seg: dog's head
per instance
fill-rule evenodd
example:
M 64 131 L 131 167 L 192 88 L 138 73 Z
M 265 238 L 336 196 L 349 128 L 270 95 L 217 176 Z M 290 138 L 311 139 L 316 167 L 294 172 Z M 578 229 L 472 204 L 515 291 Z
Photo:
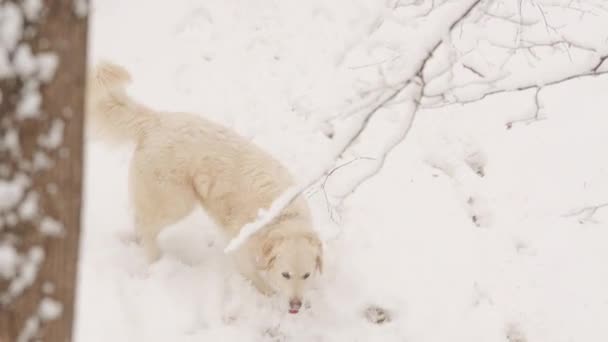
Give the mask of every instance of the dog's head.
M 262 244 L 258 257 L 258 267 L 265 280 L 278 294 L 288 300 L 290 313 L 297 313 L 301 307 L 305 294 L 312 284 L 313 279 L 322 272 L 323 263 L 322 246 L 321 242 L 315 234 L 311 232 L 294 234 L 269 235 Z

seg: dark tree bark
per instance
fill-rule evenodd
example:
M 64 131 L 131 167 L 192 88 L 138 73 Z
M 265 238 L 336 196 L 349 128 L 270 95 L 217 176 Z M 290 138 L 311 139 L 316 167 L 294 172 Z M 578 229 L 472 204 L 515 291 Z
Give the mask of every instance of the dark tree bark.
M 84 98 L 85 91 L 87 19 L 82 7 L 86 5 L 85 0 L 42 0 L 40 12 L 26 1 L 0 1 L 0 284 L 0 342 L 37 340 L 46 341 L 71 341 L 79 239 L 82 181 Z M 12 72 L 2 74 L 2 53 L 8 57 Z M 20 34 L 12 35 L 8 31 L 16 27 L 20 28 Z M 15 36 L 19 42 L 16 46 L 9 41 Z M 36 106 L 38 90 L 42 101 Z

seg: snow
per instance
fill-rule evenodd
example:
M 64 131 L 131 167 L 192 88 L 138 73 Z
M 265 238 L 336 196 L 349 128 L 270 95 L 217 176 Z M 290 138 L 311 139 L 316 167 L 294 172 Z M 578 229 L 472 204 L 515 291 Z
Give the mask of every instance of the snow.
M 53 162 L 44 152 L 40 151 L 36 151 L 33 156 L 32 163 L 33 171 L 38 171 L 47 169 L 51 167 L 53 163 Z
M 58 58 L 56 54 L 51 52 L 41 52 L 35 55 L 33 53 L 29 44 L 24 43 L 19 44 L 14 53 L 13 64 L 13 71 L 23 79 L 35 77 L 43 82 L 49 82 L 53 77 L 58 64 Z
M 18 208 L 18 212 L 20 217 L 22 221 L 31 221 L 37 216 L 38 212 L 38 195 L 35 191 L 30 191 L 25 197 Z
M 248 223 L 242 227 L 238 235 L 230 241 L 224 250 L 227 253 L 234 251 L 238 248 L 250 237 L 277 217 L 283 209 L 287 207 L 292 200 L 306 188 L 301 186 L 299 187 L 292 187 L 288 189 L 274 201 L 268 209 L 260 209 L 257 218 L 252 222 Z
M 21 198 L 23 191 L 23 187 L 17 181 L 8 182 L 0 179 L 0 210 L 7 210 L 11 208 L 16 205 Z
M 42 0 L 24 0 L 22 1 L 22 5 L 23 11 L 25 16 L 29 21 L 34 22 L 38 20 L 43 9 L 43 4 Z
M 0 146 L 1 149 L 10 151 L 11 154 L 17 155 L 20 153 L 19 138 L 17 130 L 13 129 L 8 129 L 5 133 L 4 138 L 1 145 Z
M 9 303 L 15 298 L 19 296 L 23 291 L 33 284 L 36 279 L 40 265 L 44 259 L 44 249 L 39 246 L 32 246 L 27 252 L 27 254 L 19 256 L 18 274 L 11 279 L 8 290 L 0 295 L 0 303 L 4 304 Z
M 32 52 L 30 45 L 26 43 L 20 43 L 17 47 L 14 53 L 13 64 L 14 71 L 23 78 L 31 77 L 36 70 L 36 60 Z
M 53 78 L 59 62 L 59 58 L 55 53 L 49 52 L 42 52 L 37 55 L 38 79 L 44 82 L 50 82 Z
M 18 204 L 21 199 L 24 195 L 25 190 L 30 185 L 30 181 L 25 175 L 21 174 L 17 174 L 12 180 L 8 181 L 4 180 L 0 180 L 0 211 L 7 211 Z
M 61 236 L 64 232 L 64 228 L 62 223 L 49 217 L 44 217 L 41 221 L 38 227 L 39 231 L 44 234 L 50 236 Z
M 23 22 L 23 17 L 19 8 L 15 3 L 7 2 L 0 5 L 0 46 L 9 51 L 12 51 L 17 45 L 22 36 Z
M 63 307 L 61 303 L 49 297 L 45 297 L 40 302 L 38 310 L 38 314 L 42 321 L 47 321 L 57 319 L 61 314 L 63 310 Z
M 500 342 L 509 341 L 607 341 L 608 270 L 602 261 L 608 259 L 608 161 L 602 148 L 608 144 L 607 77 L 583 78 L 544 87 L 539 96 L 541 121 L 524 121 L 533 115 L 535 89 L 497 94 L 469 104 L 444 105 L 457 98 L 475 99 L 486 91 L 532 83 L 540 85 L 580 71 L 599 60 L 590 52 L 571 47 L 571 61 L 562 49 L 533 49 L 540 59 L 534 58 L 527 49 L 511 51 L 495 44 L 515 44 L 510 24 L 504 19 L 478 20 L 483 13 L 473 11 L 471 20 L 447 37 L 445 28 L 470 2 L 446 2 L 432 17 L 408 19 L 426 12 L 429 2 L 390 9 L 384 2 L 362 0 L 254 2 L 180 0 L 172 2 L 103 0 L 92 3 L 90 60 L 109 59 L 125 65 L 133 74 L 132 96 L 157 109 L 193 111 L 234 129 L 287 164 L 300 182 L 269 208 L 262 208 L 260 219 L 268 219 L 285 200 L 336 165 L 346 165 L 330 175 L 322 190 L 318 184 L 303 192 L 313 211 L 316 227 L 324 241 L 324 271 L 309 299 L 311 307 L 294 316 L 282 311 L 279 299 L 262 297 L 234 269 L 224 251 L 229 244 L 200 209 L 162 234 L 159 240 L 165 253 L 159 262 L 149 266 L 135 238 L 127 188 L 128 164 L 133 146 L 117 148 L 93 141 L 87 142 L 83 223 L 75 341 L 412 341 L 419 342 L 466 341 Z M 398 138 L 399 129 L 408 127 L 412 110 L 407 88 L 402 97 L 377 113 L 365 133 L 335 164 L 333 158 L 350 138 L 369 108 L 416 72 L 419 61 L 440 38 L 467 52 L 455 53 L 444 46 L 436 50 L 425 71 L 427 98 L 436 108 L 421 106 L 406 137 L 386 159 L 380 171 L 342 201 L 351 186 L 377 166 L 384 150 Z M 567 37 L 606 52 L 605 36 L 591 34 L 608 23 L 603 12 L 578 22 L 568 14 L 554 23 L 573 22 Z M 547 31 L 539 10 L 529 6 L 521 42 L 542 40 Z M 503 17 L 518 12 L 515 4 L 489 4 L 483 10 Z M 547 13 L 557 12 L 556 6 L 546 6 Z M 382 324 L 370 323 L 384 317 Z
M 5 244 L 0 244 L 0 276 L 4 279 L 10 279 L 15 275 L 18 263 L 19 256 L 15 248 L 11 245 Z
M 27 318 L 22 330 L 17 338 L 17 342 L 27 342 L 33 340 L 36 336 L 40 328 L 40 321 L 38 317 L 35 316 Z
M 40 113 L 40 109 L 42 102 L 42 97 L 39 91 L 37 82 L 33 81 L 27 81 L 24 85 L 21 90 L 21 96 L 17 105 L 17 118 L 22 119 L 29 119 L 33 118 L 38 117 Z
M 51 123 L 49 130 L 46 134 L 38 137 L 38 144 L 43 147 L 47 149 L 55 149 L 61 146 L 63 139 L 64 121 L 56 117 Z
M 75 14 L 80 17 L 85 17 L 89 12 L 89 0 L 73 0 L 73 6 Z
M 43 297 L 38 306 L 38 310 L 32 316 L 28 317 L 17 339 L 17 342 L 26 342 L 34 340 L 38 334 L 41 324 L 47 321 L 54 320 L 60 317 L 63 310 L 63 307 L 61 303 L 49 297 Z

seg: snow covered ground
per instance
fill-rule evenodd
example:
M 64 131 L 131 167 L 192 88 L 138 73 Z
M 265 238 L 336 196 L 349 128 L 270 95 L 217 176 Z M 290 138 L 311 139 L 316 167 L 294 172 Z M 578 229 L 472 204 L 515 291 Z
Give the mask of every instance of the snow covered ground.
M 608 340 L 608 207 L 599 206 L 608 202 L 608 76 L 577 79 L 544 88 L 539 96 L 541 120 L 518 122 L 535 114 L 535 89 L 494 95 L 470 104 L 420 109 L 407 138 L 390 154 L 381 172 L 366 182 L 339 207 L 328 205 L 323 191 L 315 188 L 307 193 L 320 232 L 326 244 L 326 268 L 309 309 L 296 316 L 280 311 L 274 299 L 262 297 L 231 269 L 222 250 L 226 243 L 200 210 L 161 237 L 166 256 L 151 267 L 145 264 L 142 250 L 135 244 L 127 194 L 127 170 L 131 147 L 118 148 L 91 141 L 87 147 L 85 207 L 76 332 L 76 341 L 360 341 L 601 342 Z M 407 39 L 426 39 L 421 35 L 399 36 L 399 29 L 387 24 L 377 33 L 378 21 L 387 10 L 384 2 L 367 0 L 304 1 L 98 0 L 93 3 L 90 40 L 91 62 L 104 58 L 123 64 L 133 73 L 132 95 L 151 106 L 164 109 L 193 111 L 233 128 L 272 153 L 302 178 L 318 167 L 334 143 L 323 120 L 341 113 L 356 92 L 372 86 L 365 62 L 357 62 L 360 44 L 377 45 L 381 56 L 386 45 L 409 54 Z M 400 115 L 387 110 L 344 160 L 371 156 L 401 122 Z M 334 172 L 325 187 L 333 204 L 342 181 L 372 161 L 362 158 Z M 372 325 L 363 314 L 368 306 L 381 306 L 390 314 L 390 322 Z M 576 64 L 580 56 L 574 52 L 566 62 Z

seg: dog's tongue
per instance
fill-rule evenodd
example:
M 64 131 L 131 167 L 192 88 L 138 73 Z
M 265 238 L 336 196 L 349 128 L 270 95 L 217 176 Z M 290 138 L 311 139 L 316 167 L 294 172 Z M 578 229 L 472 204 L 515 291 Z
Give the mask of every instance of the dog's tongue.
M 294 314 L 296 314 L 300 311 L 297 309 L 289 309 L 289 313 Z

